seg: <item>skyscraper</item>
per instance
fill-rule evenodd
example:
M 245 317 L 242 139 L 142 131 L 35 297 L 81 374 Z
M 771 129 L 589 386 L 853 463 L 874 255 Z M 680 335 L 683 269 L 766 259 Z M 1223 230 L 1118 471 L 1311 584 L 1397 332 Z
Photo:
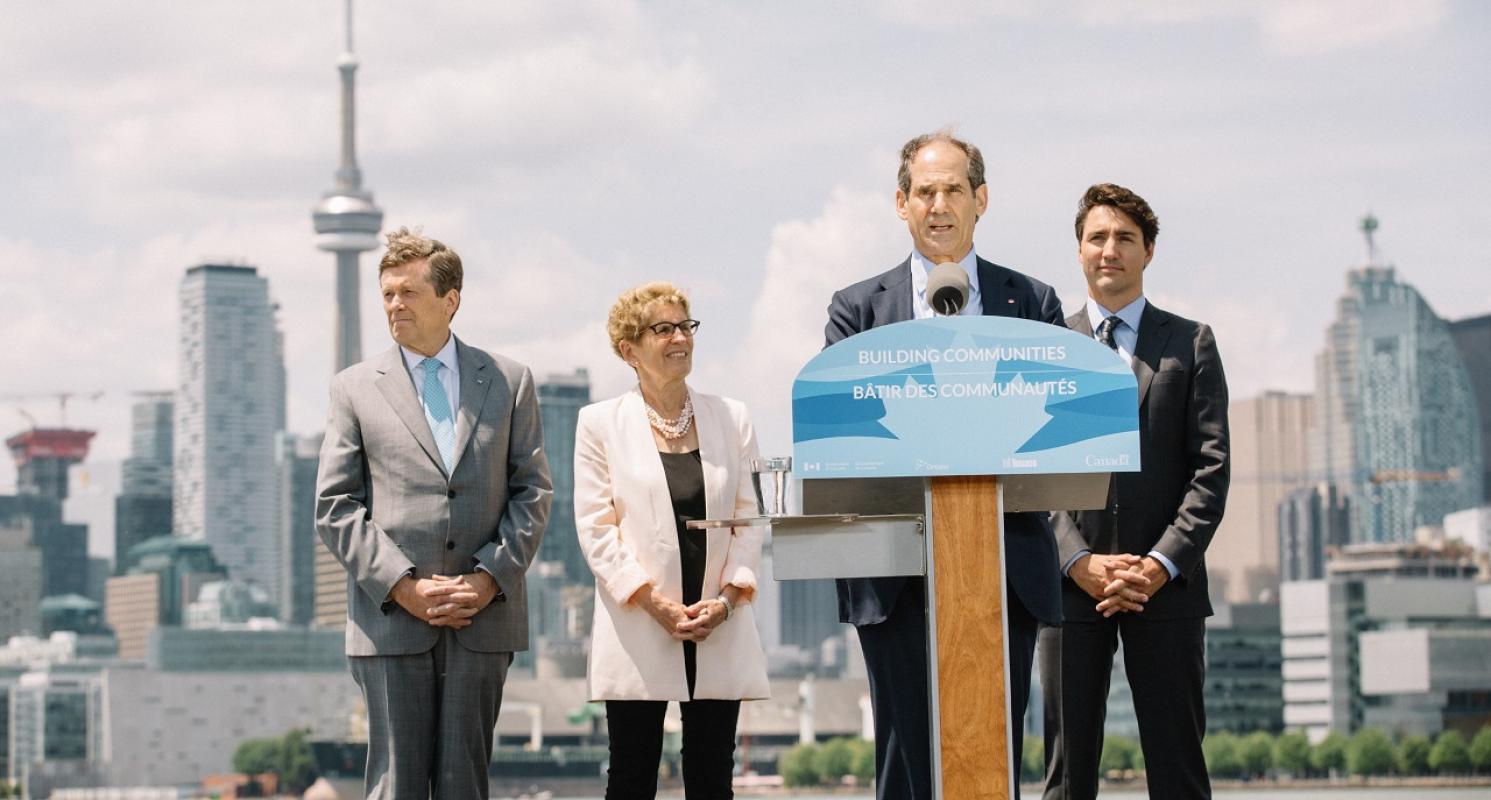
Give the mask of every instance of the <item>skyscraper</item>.
M 94 432 L 64 428 L 35 428 L 9 438 L 6 442 L 16 462 L 18 496 L 0 498 L 0 516 L 26 516 L 32 543 L 42 552 L 41 591 L 43 597 L 66 594 L 89 595 L 87 559 L 88 526 L 64 523 L 62 516 L 62 503 L 68 498 L 68 468 L 85 460 Z
M 8 438 L 6 443 L 15 461 L 17 472 L 17 494 L 38 496 L 50 499 L 60 504 L 68 495 L 68 471 L 72 465 L 82 462 L 87 456 L 89 443 L 95 434 L 91 431 L 62 428 L 34 428 Z
M 1347 501 L 1339 494 L 1335 485 L 1328 482 L 1321 482 L 1316 485 L 1295 490 L 1285 497 L 1277 507 L 1279 542 L 1279 579 L 1281 583 L 1324 578 L 1327 553 L 1346 544 L 1349 536 Z
M 1380 263 L 1371 237 L 1378 224 L 1370 215 L 1362 222 L 1368 243 L 1368 265 L 1347 274 L 1347 292 L 1337 301 L 1337 315 L 1327 331 L 1325 348 L 1317 355 L 1312 472 L 1337 486 L 1347 499 L 1352 543 L 1410 541 L 1417 526 L 1438 525 L 1446 514 L 1476 505 L 1482 497 L 1481 433 L 1477 406 L 1463 358 L 1446 325 L 1411 286 L 1396 280 L 1394 268 Z
M 580 409 L 590 403 L 590 387 L 587 370 L 581 368 L 570 374 L 551 374 L 537 388 L 544 435 L 544 446 L 553 482 L 554 492 L 549 521 L 538 555 L 539 560 L 563 563 L 567 581 L 593 584 L 593 576 L 580 550 L 575 526 L 573 505 L 574 477 L 573 463 L 578 414 Z
M 355 141 L 355 74 L 359 63 L 353 53 L 352 2 L 347 0 L 345 8 L 345 49 L 338 62 L 341 79 L 340 165 L 335 173 L 335 185 L 314 208 L 313 217 L 317 248 L 336 254 L 336 318 L 334 348 L 334 371 L 339 371 L 362 360 L 360 330 L 358 263 L 360 253 L 376 249 L 379 245 L 377 236 L 382 224 L 383 211 L 374 204 L 371 192 L 363 189 L 361 172 L 356 160 Z
M 1481 428 L 1480 435 L 1482 474 L 1482 504 L 1491 505 L 1491 313 L 1449 323 L 1450 331 L 1459 349 L 1465 364 L 1477 402 Z
M 174 412 L 173 532 L 179 537 L 206 543 L 234 577 L 259 584 L 272 598 L 279 595 L 277 488 L 274 460 L 275 435 L 284 418 L 284 371 L 267 282 L 253 267 L 205 264 L 188 269 L 180 287 L 178 387 Z
M 148 392 L 138 394 L 131 411 L 132 426 L 130 455 L 121 464 L 121 491 L 115 502 L 115 574 L 124 574 L 129 569 L 127 554 L 131 548 L 151 538 L 170 534 L 172 530 L 172 485 L 174 400 L 171 392 Z
M 40 633 L 41 627 L 40 602 L 42 595 L 42 551 L 32 543 L 33 526 L 29 515 L 6 514 L 4 505 L 0 505 L 0 641 L 8 640 L 11 636 Z
M 1235 402 L 1230 406 L 1231 480 L 1225 516 L 1206 553 L 1213 598 L 1232 604 L 1277 601 L 1279 554 L 1278 505 L 1291 491 L 1309 485 L 1307 436 L 1311 405 L 1311 396 L 1270 390 L 1257 397 Z
M 283 621 L 297 625 L 307 625 L 313 620 L 315 609 L 315 563 L 319 551 L 325 551 L 315 531 L 315 486 L 322 436 L 297 437 L 291 434 L 283 434 L 278 442 L 276 467 L 278 474 L 280 503 L 279 514 L 280 560 L 281 588 L 277 601 L 280 617 Z

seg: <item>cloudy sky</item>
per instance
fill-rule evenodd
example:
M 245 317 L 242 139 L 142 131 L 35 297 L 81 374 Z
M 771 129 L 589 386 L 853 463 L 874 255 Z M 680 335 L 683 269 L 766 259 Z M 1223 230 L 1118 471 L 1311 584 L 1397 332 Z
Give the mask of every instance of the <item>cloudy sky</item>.
M 1381 250 L 1446 318 L 1491 312 L 1484 212 L 1491 178 L 1491 6 L 1472 0 L 1217 0 L 1209 3 L 986 0 L 823 2 L 388 2 L 358 6 L 360 163 L 389 225 L 418 225 L 463 253 L 468 275 L 457 331 L 469 342 L 521 358 L 541 374 L 588 367 L 599 398 L 622 390 L 631 380 L 605 343 L 603 317 L 619 290 L 648 279 L 671 279 L 690 290 L 701 321 L 694 386 L 749 401 L 768 452 L 787 451 L 787 391 L 796 368 L 821 346 L 825 307 L 833 289 L 892 266 L 908 254 L 909 237 L 892 209 L 897 148 L 909 136 L 948 124 L 984 148 L 992 201 L 976 237 L 980 254 L 1054 284 L 1072 309 L 1084 297 L 1070 221 L 1077 196 L 1092 181 L 1120 181 L 1148 197 L 1163 222 L 1147 293 L 1160 306 L 1214 323 L 1235 396 L 1311 388 L 1311 361 L 1348 269 L 1363 261 L 1359 216 L 1377 214 Z M 8 3 L 0 38 L 0 241 L 6 302 L 0 315 L 0 394 L 105 393 L 70 405 L 68 423 L 96 428 L 95 459 L 117 460 L 127 453 L 129 393 L 175 386 L 177 288 L 185 268 L 207 259 L 249 263 L 269 277 L 288 345 L 290 427 L 306 433 L 321 429 L 331 362 L 332 256 L 314 250 L 309 210 L 331 183 L 337 155 L 337 56 L 343 44 L 340 1 Z M 59 421 L 54 400 L 0 400 L 0 433 Z M 387 347 L 371 265 L 363 286 L 364 351 Z M 0 465 L 0 493 L 15 485 L 10 464 Z

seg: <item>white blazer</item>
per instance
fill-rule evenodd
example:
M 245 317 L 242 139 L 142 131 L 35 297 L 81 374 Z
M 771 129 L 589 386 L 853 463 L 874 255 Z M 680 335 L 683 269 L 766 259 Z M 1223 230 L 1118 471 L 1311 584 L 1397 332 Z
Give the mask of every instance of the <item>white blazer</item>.
M 580 546 L 596 578 L 596 598 L 588 674 L 591 700 L 689 700 L 681 641 L 674 640 L 645 610 L 626 601 L 646 583 L 672 600 L 682 602 L 682 574 L 675 517 L 666 478 L 638 388 L 581 409 L 576 433 L 574 507 Z M 763 536 L 761 527 L 696 531 L 707 538 L 702 598 L 714 598 L 727 583 L 747 590 L 729 618 L 697 645 L 695 699 L 757 699 L 769 697 L 765 658 L 749 598 L 756 588 Z M 750 480 L 750 461 L 759 455 L 753 429 L 743 403 L 693 391 L 694 419 L 698 434 L 708 517 L 714 519 L 755 516 L 756 506 Z

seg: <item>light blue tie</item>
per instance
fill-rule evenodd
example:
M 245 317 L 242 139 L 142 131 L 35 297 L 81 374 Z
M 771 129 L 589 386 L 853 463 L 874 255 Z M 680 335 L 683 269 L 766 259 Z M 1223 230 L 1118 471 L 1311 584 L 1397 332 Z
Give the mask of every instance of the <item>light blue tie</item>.
M 438 374 L 441 363 L 438 359 L 431 357 L 423 360 L 419 366 L 425 370 L 425 376 L 421 393 L 425 415 L 448 475 L 453 468 L 455 441 L 455 428 L 450 401 Z

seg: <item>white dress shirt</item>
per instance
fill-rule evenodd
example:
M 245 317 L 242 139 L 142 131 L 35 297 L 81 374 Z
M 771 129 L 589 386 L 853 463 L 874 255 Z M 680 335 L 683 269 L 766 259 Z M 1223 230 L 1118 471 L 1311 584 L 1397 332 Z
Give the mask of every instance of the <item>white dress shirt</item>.
M 935 265 L 914 249 L 911 258 L 911 274 L 913 287 L 913 311 L 915 319 L 927 319 L 936 316 L 930 305 L 926 295 L 927 284 L 930 271 Z M 971 248 L 969 252 L 958 264 L 969 275 L 969 298 L 959 314 L 969 316 L 982 315 L 982 308 L 976 252 Z
M 1146 304 L 1146 300 L 1142 295 L 1116 312 L 1109 311 L 1092 298 L 1087 299 L 1085 307 L 1089 323 L 1095 339 L 1100 325 L 1108 316 L 1117 316 L 1120 321 L 1114 331 L 1114 337 L 1117 348 L 1121 355 L 1132 364 L 1136 347 L 1139 327 Z
M 1098 339 L 1097 332 L 1101 323 L 1110 316 L 1117 316 L 1119 321 L 1114 330 L 1114 339 L 1118 352 L 1132 364 L 1134 360 L 1140 323 L 1147 302 L 1142 295 L 1116 312 L 1108 310 L 1089 296 L 1085 304 L 1085 309 L 1094 339 Z M 1156 550 L 1146 553 L 1163 565 L 1172 580 L 1178 576 L 1179 570 L 1170 559 Z M 1062 568 L 1063 574 L 1067 574 L 1076 561 L 1092 552 L 1084 549 L 1075 554 Z
M 454 335 L 448 335 L 447 342 L 434 357 L 440 364 L 437 374 L 451 407 L 451 419 L 456 420 L 459 407 L 459 369 Z M 423 394 L 426 370 L 421 365 L 426 357 L 401 345 L 401 350 L 417 394 L 424 403 Z

